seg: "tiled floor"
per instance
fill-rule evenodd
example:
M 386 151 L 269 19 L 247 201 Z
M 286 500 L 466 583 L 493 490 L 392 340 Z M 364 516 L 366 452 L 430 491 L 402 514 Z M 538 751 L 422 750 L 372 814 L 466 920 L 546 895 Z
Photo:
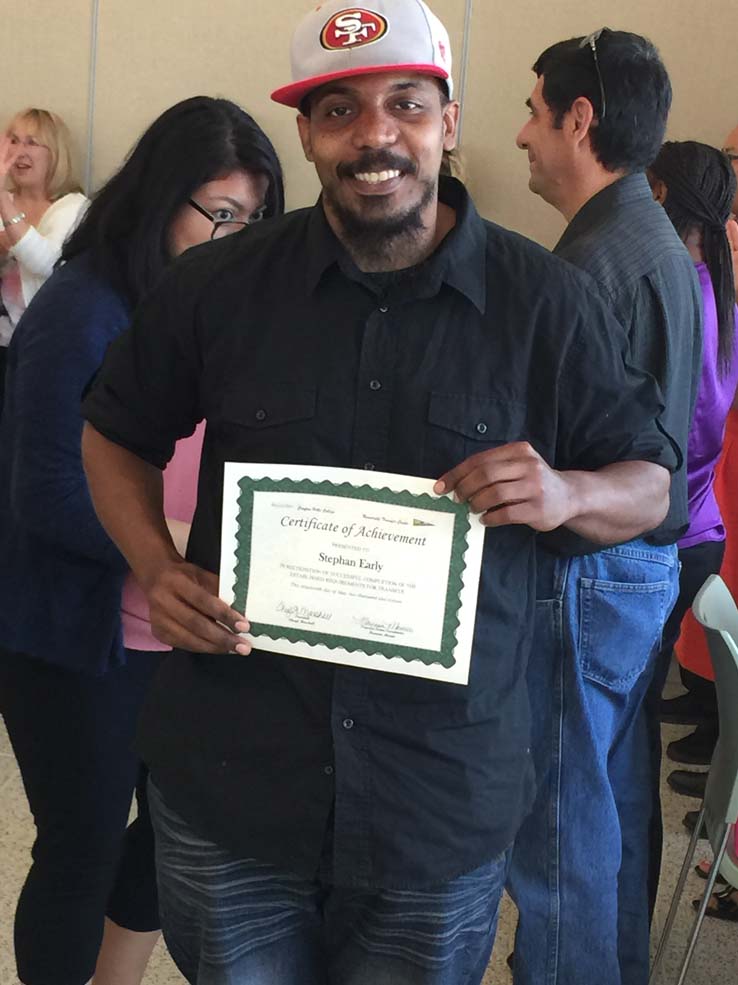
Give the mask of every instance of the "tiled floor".
M 16 985 L 12 945 L 12 917 L 17 896 L 27 868 L 33 830 L 22 787 L 6 734 L 0 722 L 0 985 Z M 705 920 L 688 981 L 689 985 L 734 985 L 738 979 L 738 925 L 726 924 L 713 920 Z M 656 918 L 655 932 L 659 933 L 688 842 L 688 836 L 681 824 L 685 810 L 696 807 L 698 802 L 677 796 L 664 785 L 666 847 L 661 899 Z M 513 905 L 506 899 L 503 904 L 499 933 L 490 966 L 483 985 L 507 985 L 512 979 L 504 963 L 511 946 L 516 917 Z M 694 914 L 688 902 L 702 890 L 701 882 L 694 874 L 690 879 L 672 937 L 673 944 L 665 962 L 663 982 L 673 983 L 681 952 L 681 942 L 686 936 Z M 182 985 L 183 981 L 161 943 L 155 953 L 145 978 L 145 985 Z M 665 737 L 669 740 L 689 731 L 675 727 L 666 729 Z M 565 985 L 596 985 L 596 983 L 572 982 Z M 664 777 L 673 765 L 669 764 L 664 767 Z

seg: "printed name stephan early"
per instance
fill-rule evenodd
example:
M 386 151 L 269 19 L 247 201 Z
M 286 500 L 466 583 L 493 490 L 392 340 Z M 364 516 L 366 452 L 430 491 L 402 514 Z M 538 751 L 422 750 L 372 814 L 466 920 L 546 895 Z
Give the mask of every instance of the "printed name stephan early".
M 371 561 L 361 558 L 356 559 L 346 557 L 342 555 L 329 555 L 321 551 L 318 555 L 320 562 L 336 566 L 345 566 L 381 572 L 384 566 L 377 560 Z

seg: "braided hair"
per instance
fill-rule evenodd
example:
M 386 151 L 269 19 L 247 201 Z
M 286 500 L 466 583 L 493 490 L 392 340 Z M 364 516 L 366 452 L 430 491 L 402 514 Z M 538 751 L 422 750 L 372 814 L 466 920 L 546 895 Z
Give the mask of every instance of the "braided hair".
M 667 189 L 664 207 L 677 232 L 684 241 L 695 230 L 701 233 L 704 259 L 710 275 L 715 295 L 718 320 L 718 365 L 721 375 L 727 373 L 733 358 L 736 327 L 734 275 L 730 248 L 725 229 L 736 193 L 736 175 L 727 156 L 722 152 L 705 144 L 693 141 L 665 142 L 649 170 L 650 177 L 662 180 Z

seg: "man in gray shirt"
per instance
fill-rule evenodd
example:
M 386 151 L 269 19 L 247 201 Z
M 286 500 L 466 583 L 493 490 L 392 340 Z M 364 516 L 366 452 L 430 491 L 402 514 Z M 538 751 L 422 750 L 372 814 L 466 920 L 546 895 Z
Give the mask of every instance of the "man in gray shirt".
M 645 985 L 648 977 L 649 912 L 647 886 L 649 821 L 651 816 L 653 775 L 645 697 L 653 680 L 662 629 L 679 589 L 675 544 L 688 525 L 685 461 L 672 479 L 670 511 L 661 525 L 644 538 L 603 550 L 563 531 L 540 537 L 537 622 L 528 678 L 534 725 L 534 755 L 539 781 L 537 805 L 517 837 L 509 885 L 521 912 L 515 956 L 515 985 L 597 982 L 601 985 Z M 629 336 L 633 364 L 657 378 L 666 402 L 661 424 L 686 449 L 701 362 L 701 304 L 697 279 L 689 256 L 662 208 L 654 201 L 644 171 L 660 149 L 672 98 L 668 75 L 653 44 L 636 35 L 604 29 L 588 37 L 561 42 L 547 49 L 533 65 L 538 80 L 527 103 L 531 116 L 516 140 L 529 156 L 531 189 L 560 211 L 569 224 L 553 252 L 588 272 Z

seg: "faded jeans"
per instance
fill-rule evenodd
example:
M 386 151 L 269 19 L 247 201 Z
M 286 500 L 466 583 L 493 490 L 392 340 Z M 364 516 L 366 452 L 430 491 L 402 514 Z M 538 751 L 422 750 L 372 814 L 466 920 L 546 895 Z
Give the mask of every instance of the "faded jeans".
M 318 879 L 308 880 L 261 861 L 237 858 L 201 837 L 167 806 L 153 783 L 149 787 L 149 802 L 156 837 L 161 919 L 167 946 L 180 971 L 191 985 L 479 985 L 486 970 L 496 930 L 499 904 L 509 859 L 508 851 L 470 873 L 435 887 L 411 890 L 357 890 L 333 887 Z
M 656 547 L 638 540 L 582 557 L 557 557 L 539 548 L 536 627 L 528 674 L 532 719 L 532 750 L 539 783 L 533 813 L 526 819 L 515 841 L 508 887 L 521 912 L 515 947 L 514 985 L 647 985 L 649 952 L 648 858 L 652 795 L 651 762 L 644 699 L 652 678 L 664 625 L 678 594 L 677 547 Z

